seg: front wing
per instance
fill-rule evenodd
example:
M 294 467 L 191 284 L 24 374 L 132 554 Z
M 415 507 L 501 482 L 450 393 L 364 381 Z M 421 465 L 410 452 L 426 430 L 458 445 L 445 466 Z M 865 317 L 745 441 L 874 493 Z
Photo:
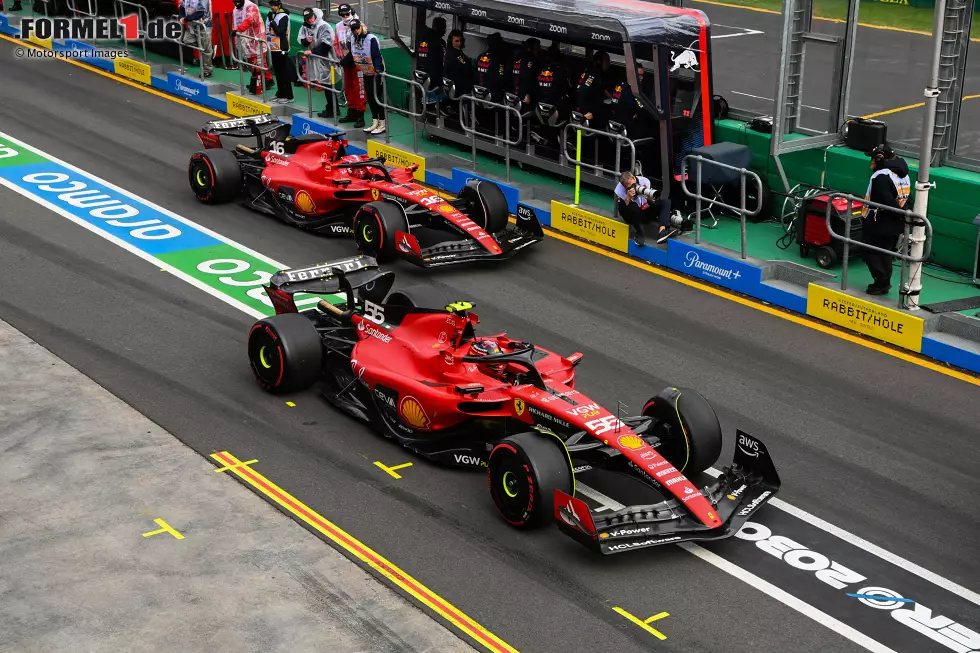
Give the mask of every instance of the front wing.
M 595 552 L 606 555 L 679 542 L 720 540 L 733 536 L 750 517 L 775 496 L 782 484 L 764 443 L 739 430 L 733 462 L 713 483 L 701 488 L 701 492 L 714 506 L 723 526 L 715 528 L 707 526 L 684 508 L 681 502 L 673 498 L 657 504 L 628 506 L 612 512 L 593 512 L 586 503 L 559 490 L 555 490 L 555 517 L 560 530 Z

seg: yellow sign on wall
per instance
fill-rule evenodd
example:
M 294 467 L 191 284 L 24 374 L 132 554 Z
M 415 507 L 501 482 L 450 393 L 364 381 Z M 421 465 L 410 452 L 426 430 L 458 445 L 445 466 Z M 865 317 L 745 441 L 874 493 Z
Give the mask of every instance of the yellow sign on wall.
M 419 164 L 418 168 L 414 173 L 414 178 L 418 181 L 425 182 L 425 158 L 417 154 L 407 152 L 383 143 L 372 140 L 367 140 L 367 154 L 372 157 L 384 156 L 388 164 L 400 167 L 406 167 L 412 164 Z
M 234 116 L 243 117 L 271 114 L 272 110 L 271 105 L 260 102 L 230 92 L 226 94 L 228 113 Z
M 823 286 L 811 283 L 808 290 L 807 314 L 916 352 L 921 352 L 923 334 L 924 320 L 895 309 L 888 308 L 870 301 L 848 295 Z
M 628 252 L 628 224 L 553 200 L 551 204 L 551 227 L 622 252 Z
M 43 39 L 36 36 L 37 35 L 32 31 L 27 40 L 35 44 L 48 49 L 53 49 L 52 38 Z
M 114 72 L 119 75 L 147 85 L 152 85 L 151 72 L 151 68 L 149 64 L 128 58 L 116 58 L 114 61 Z

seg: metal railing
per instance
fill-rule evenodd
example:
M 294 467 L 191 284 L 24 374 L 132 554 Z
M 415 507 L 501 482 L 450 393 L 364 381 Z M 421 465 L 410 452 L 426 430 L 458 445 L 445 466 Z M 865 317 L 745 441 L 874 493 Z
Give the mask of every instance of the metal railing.
M 97 0 L 85 0 L 88 7 L 88 11 L 81 11 L 76 4 L 76 0 L 66 0 L 67 7 L 76 17 L 78 16 L 97 17 Z
M 246 67 L 252 70 L 251 74 L 261 76 L 261 101 L 265 102 L 267 87 L 265 74 L 271 72 L 271 59 L 270 50 L 271 44 L 265 39 L 234 32 L 234 43 L 232 49 L 232 62 L 238 65 L 240 76 L 240 90 L 243 96 L 245 92 L 244 71 Z M 262 55 L 255 55 L 256 63 L 249 61 L 251 55 L 245 54 L 245 44 L 248 40 L 258 45 L 257 51 Z M 257 63 L 261 59 L 264 65 Z
M 841 290 L 847 291 L 847 281 L 850 246 L 855 245 L 865 249 L 898 258 L 902 261 L 900 276 L 900 285 L 898 308 L 908 308 L 905 304 L 907 297 L 906 275 L 911 263 L 924 263 L 929 259 L 933 237 L 933 227 L 926 217 L 907 209 L 901 209 L 877 203 L 852 195 L 834 191 L 828 195 L 825 214 L 828 231 L 831 237 L 844 243 L 842 259 Z M 896 248 L 902 251 L 882 248 L 851 239 L 851 217 L 854 202 L 859 202 L 869 209 L 877 212 L 885 211 L 900 215 L 903 221 L 903 235 L 900 245 L 896 244 Z M 845 233 L 841 235 L 834 232 L 831 223 L 833 203 L 835 198 L 847 199 L 847 207 L 845 223 Z M 908 254 L 910 230 L 911 226 L 925 226 L 926 236 L 922 256 L 914 258 Z
M 737 213 L 740 221 L 741 257 L 744 261 L 747 257 L 746 246 L 746 217 L 758 215 L 762 208 L 763 194 L 762 182 L 759 176 L 750 170 L 733 166 L 696 155 L 686 155 L 682 161 L 681 177 L 683 193 L 689 197 L 694 198 L 696 202 L 695 217 L 695 243 L 700 244 L 702 202 L 707 202 L 709 207 L 719 207 Z M 704 162 L 720 168 L 739 173 L 740 195 L 740 204 L 736 207 L 717 199 L 718 191 L 715 192 L 713 197 L 707 197 L 702 194 L 702 171 Z M 746 177 L 750 177 L 755 181 L 757 190 L 756 196 L 757 200 L 754 210 L 748 210 L 746 206 Z M 696 192 L 692 193 L 687 184 L 689 159 L 697 162 L 695 177 L 697 185 Z M 717 188 L 728 184 L 713 184 L 708 180 L 707 185 Z
M 417 81 L 393 75 L 386 72 L 381 72 L 374 75 L 373 82 L 375 90 L 375 95 L 380 105 L 385 111 L 387 118 L 387 113 L 392 111 L 410 118 L 412 123 L 413 151 L 418 154 L 418 119 L 425 116 L 425 106 L 424 102 L 422 111 L 416 111 L 416 90 L 417 88 L 424 98 L 424 87 Z M 403 109 L 389 104 L 388 85 L 388 79 L 407 84 L 409 88 L 409 109 Z M 390 125 L 385 131 L 385 142 L 390 144 Z M 378 94 L 378 79 L 381 79 L 381 94 Z
M 338 99 L 343 93 L 343 89 L 336 86 L 337 78 L 336 69 L 340 62 L 332 57 L 320 55 L 299 53 L 296 57 L 297 70 L 302 69 L 301 60 L 305 58 L 307 62 L 304 73 L 299 79 L 306 85 L 308 98 L 308 115 L 313 118 L 313 89 L 320 89 L 330 97 L 329 103 L 332 109 L 334 123 L 338 122 Z M 321 61 L 329 68 L 329 86 L 309 78 L 310 60 Z
M 459 102 L 459 123 L 464 132 L 470 135 L 472 140 L 472 165 L 475 172 L 477 165 L 477 137 L 489 138 L 503 144 L 505 152 L 505 173 L 506 181 L 510 182 L 510 167 L 511 161 L 510 148 L 519 145 L 523 136 L 523 117 L 518 109 L 487 99 L 477 97 L 471 94 L 465 94 L 457 98 Z M 504 133 L 507 137 L 501 137 L 498 133 L 491 134 L 479 131 L 477 127 L 476 110 L 476 104 L 504 110 Z M 518 135 L 516 139 L 511 139 L 511 112 L 517 116 Z M 473 125 L 467 125 L 463 118 L 464 114 L 464 105 L 465 101 L 470 101 L 470 114 Z
M 137 33 L 142 45 L 143 55 L 142 61 L 148 62 L 146 41 L 147 35 L 146 31 L 150 21 L 150 17 L 147 7 L 141 5 L 129 0 L 114 0 L 114 13 L 117 20 L 120 20 L 127 15 L 123 8 L 127 6 L 133 8 L 129 13 L 136 13 L 137 17 Z M 125 48 L 129 53 L 129 41 L 124 41 Z
M 633 140 L 621 134 L 602 130 L 578 123 L 569 122 L 564 125 L 561 146 L 564 159 L 575 166 L 589 168 L 598 176 L 600 172 L 616 178 L 623 172 L 621 144 L 625 144 L 630 149 L 630 162 L 627 170 L 634 170 L 636 162 L 636 148 Z M 573 128 L 578 134 L 584 132 L 595 135 L 605 136 L 615 141 L 615 171 L 604 168 L 598 161 L 598 139 L 595 144 L 595 151 L 596 163 L 590 163 L 579 160 L 577 156 L 568 155 L 569 131 Z M 615 216 L 617 208 L 617 199 L 614 194 L 613 201 L 613 212 Z M 576 191 L 576 205 L 578 194 Z
M 199 57 L 199 78 L 204 82 L 204 73 L 203 58 L 204 48 L 199 45 L 202 41 L 199 35 L 194 41 L 194 46 L 184 40 L 186 32 L 200 29 L 201 33 L 209 29 L 201 20 L 185 21 L 180 37 L 173 39 L 167 39 L 177 44 L 179 63 L 179 70 L 181 74 L 186 73 L 186 68 L 184 64 L 184 48 L 185 46 L 197 52 Z M 171 16 L 172 21 L 179 21 L 179 16 Z

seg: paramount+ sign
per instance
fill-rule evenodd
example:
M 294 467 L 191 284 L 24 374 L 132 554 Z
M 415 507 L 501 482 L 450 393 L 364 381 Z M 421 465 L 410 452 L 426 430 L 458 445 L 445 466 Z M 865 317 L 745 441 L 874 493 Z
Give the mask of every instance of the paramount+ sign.
M 77 18 L 51 17 L 23 18 L 21 24 L 21 38 L 25 40 L 40 39 L 92 41 L 124 40 L 129 41 L 145 39 L 150 40 L 172 40 L 179 39 L 181 35 L 181 26 L 178 22 L 157 18 L 147 23 L 142 35 L 137 14 L 133 14 L 121 18 L 105 17 L 85 17 Z

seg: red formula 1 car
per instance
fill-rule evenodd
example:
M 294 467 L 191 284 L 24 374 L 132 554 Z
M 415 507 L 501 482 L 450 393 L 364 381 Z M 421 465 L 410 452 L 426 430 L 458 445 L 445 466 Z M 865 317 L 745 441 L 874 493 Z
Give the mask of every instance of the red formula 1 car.
M 290 125 L 268 116 L 207 122 L 197 134 L 206 149 L 191 156 L 188 168 L 189 185 L 203 203 L 216 204 L 238 199 L 250 208 L 275 216 L 288 224 L 328 234 L 353 235 L 361 252 L 383 262 L 402 257 L 425 268 L 465 262 L 505 259 L 542 239 L 544 233 L 534 213 L 525 211 L 516 216 L 516 225 L 510 224 L 507 202 L 500 188 L 490 181 L 471 179 L 455 199 L 447 200 L 413 180 L 417 165 L 397 169 L 386 165 L 384 160 L 363 155 L 347 155 L 344 133 L 289 135 Z M 238 142 L 233 149 L 224 149 L 222 139 L 255 139 L 255 147 Z
M 529 527 L 557 520 L 559 528 L 595 551 L 607 554 L 689 540 L 711 540 L 729 537 L 779 490 L 780 480 L 764 444 L 740 431 L 733 463 L 709 484 L 699 488 L 692 479 L 716 462 L 723 442 L 718 418 L 706 400 L 692 390 L 668 388 L 647 401 L 639 416 L 620 418 L 575 388 L 575 368 L 583 355 L 563 356 L 504 335 L 478 336 L 474 330 L 479 321 L 469 302 L 450 302 L 434 287 L 418 287 L 391 292 L 393 273 L 380 271 L 374 259 L 360 257 L 276 273 L 266 288 L 278 315 L 257 321 L 248 337 L 248 353 L 255 378 L 269 392 L 299 391 L 322 381 L 322 393 L 330 403 L 422 455 L 450 465 L 488 469 L 490 495 L 501 516 L 515 527 Z M 588 484 L 605 483 L 600 496 L 610 498 L 619 490 L 623 506 L 596 505 L 582 478 L 589 474 Z M 327 295 L 314 309 L 298 312 L 292 295 L 299 292 Z

